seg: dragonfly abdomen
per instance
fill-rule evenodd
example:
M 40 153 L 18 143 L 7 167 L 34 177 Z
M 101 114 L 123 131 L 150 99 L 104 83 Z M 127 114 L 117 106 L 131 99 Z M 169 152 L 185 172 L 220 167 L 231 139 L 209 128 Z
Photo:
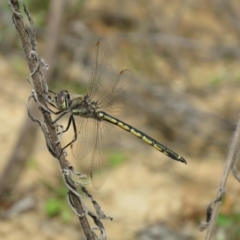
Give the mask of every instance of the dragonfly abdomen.
M 116 125 L 124 130 L 129 132 L 131 133 L 153 147 L 157 150 L 163 153 L 167 156 L 175 160 L 180 161 L 184 163 L 187 163 L 185 159 L 178 154 L 173 151 L 162 144 L 158 142 L 152 138 L 140 131 L 130 125 L 123 122 L 113 117 L 112 117 L 104 112 L 100 111 L 98 114 L 99 118 Z

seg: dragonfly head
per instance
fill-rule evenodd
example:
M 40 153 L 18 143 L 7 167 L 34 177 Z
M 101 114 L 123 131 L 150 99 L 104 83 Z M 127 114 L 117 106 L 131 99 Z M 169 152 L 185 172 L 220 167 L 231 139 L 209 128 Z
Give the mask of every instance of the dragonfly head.
M 62 91 L 60 91 L 57 95 L 56 93 L 55 100 L 56 105 L 60 110 L 64 110 L 69 108 L 70 102 L 70 95 L 68 91 L 64 90 Z

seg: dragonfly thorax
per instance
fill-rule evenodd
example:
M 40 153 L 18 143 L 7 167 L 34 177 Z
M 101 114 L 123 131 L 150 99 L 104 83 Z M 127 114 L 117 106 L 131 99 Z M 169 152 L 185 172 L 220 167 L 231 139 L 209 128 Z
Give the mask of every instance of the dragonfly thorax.
M 76 115 L 87 118 L 96 118 L 97 114 L 96 115 L 97 109 L 97 104 L 95 101 L 91 101 L 91 100 L 88 95 L 84 95 L 86 96 L 80 96 L 73 99 L 72 100 L 70 105 L 71 111 L 74 114 L 72 115 Z

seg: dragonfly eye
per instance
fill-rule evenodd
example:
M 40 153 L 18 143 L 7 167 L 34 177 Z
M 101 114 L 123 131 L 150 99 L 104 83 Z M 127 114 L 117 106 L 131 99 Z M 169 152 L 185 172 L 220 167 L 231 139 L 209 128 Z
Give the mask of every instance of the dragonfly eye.
M 70 99 L 70 98 L 69 94 L 64 92 L 65 91 L 63 91 L 59 92 L 56 96 L 56 102 L 57 106 L 61 109 L 65 109 L 67 107 L 68 103 L 68 101 L 66 100 Z

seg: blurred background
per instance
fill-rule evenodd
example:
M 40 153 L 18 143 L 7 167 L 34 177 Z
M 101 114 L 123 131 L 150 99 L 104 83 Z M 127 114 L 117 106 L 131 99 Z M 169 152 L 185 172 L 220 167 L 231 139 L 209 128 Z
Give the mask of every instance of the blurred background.
M 134 88 L 134 107 L 132 112 L 122 120 L 148 134 L 186 158 L 188 165 L 173 161 L 129 134 L 121 130 L 121 154 L 114 160 L 114 167 L 107 181 L 99 192 L 89 185 L 89 190 L 102 207 L 106 214 L 114 218 L 113 222 L 103 220 L 108 239 L 204 239 L 205 232 L 198 232 L 199 221 L 204 221 L 206 207 L 216 194 L 224 167 L 229 144 L 239 115 L 240 61 L 240 2 L 236 0 L 225 1 L 189 0 L 172 1 L 156 0 L 109 1 L 105 0 L 68 0 L 36 1 L 24 0 L 36 24 L 38 53 L 50 65 L 50 69 L 44 72 L 51 90 L 57 91 L 66 89 L 74 93 L 84 93 L 93 67 L 96 43 L 100 37 L 105 37 L 111 46 L 113 58 L 113 69 L 117 72 L 127 68 L 133 71 L 136 82 Z M 26 112 L 26 102 L 32 88 L 26 80 L 29 72 L 18 35 L 12 22 L 12 14 L 6 1 L 0 1 L 0 69 L 1 75 L 0 88 L 2 109 L 0 115 L 0 150 L 1 154 L 0 169 L 0 235 L 5 239 L 71 239 L 84 239 L 78 220 L 68 207 L 65 199 L 66 189 L 63 184 L 60 169 L 55 159 L 48 153 L 44 139 L 37 126 L 29 121 Z M 239 183 L 230 175 L 227 187 L 227 193 L 223 201 L 217 223 L 216 239 L 239 239 L 240 208 L 238 199 L 240 192 Z M 68 149 L 68 158 L 80 172 L 82 163 L 75 161 Z M 62 138 L 63 145 L 70 141 L 72 137 L 71 131 Z M 67 117 L 62 123 L 67 124 Z

